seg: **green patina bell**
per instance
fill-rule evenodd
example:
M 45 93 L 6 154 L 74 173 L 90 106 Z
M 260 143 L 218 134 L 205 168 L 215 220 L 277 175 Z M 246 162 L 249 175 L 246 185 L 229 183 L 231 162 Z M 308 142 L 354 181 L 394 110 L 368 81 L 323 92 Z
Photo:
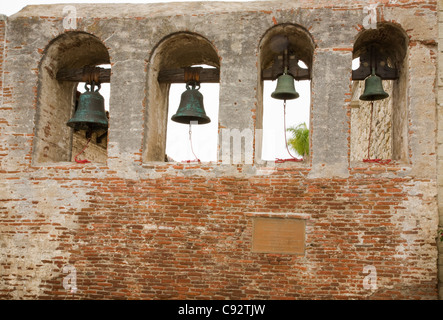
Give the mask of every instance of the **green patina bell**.
M 364 93 L 358 98 L 361 100 L 366 101 L 370 101 L 381 100 L 386 98 L 390 95 L 384 91 L 382 83 L 382 79 L 376 75 L 374 70 L 372 70 L 372 74 L 365 80 L 365 88 Z
M 206 115 L 203 104 L 203 95 L 198 91 L 200 87 L 199 87 L 198 83 L 193 82 L 189 82 L 186 86 L 186 91 L 182 93 L 181 98 L 180 104 L 176 113 L 170 119 L 176 122 L 186 124 L 191 124 L 191 122 L 195 122 L 199 124 L 206 124 L 210 122 L 210 118 Z M 195 87 L 198 86 L 198 88 Z
M 86 83 L 85 88 L 87 91 L 83 93 L 79 96 L 77 109 L 74 115 L 67 123 L 68 126 L 74 128 L 75 130 L 79 130 L 96 131 L 106 129 L 108 128 L 108 121 L 105 110 L 104 103 L 104 99 L 98 91 L 100 90 L 100 85 L 98 85 L 98 89 L 94 91 L 94 84 L 91 85 L 91 89 L 90 91 Z
M 271 95 L 272 98 L 282 100 L 286 100 L 297 99 L 299 96 L 295 89 L 294 82 L 294 78 L 290 75 L 286 73 L 284 73 L 278 77 L 276 89 L 275 90 Z

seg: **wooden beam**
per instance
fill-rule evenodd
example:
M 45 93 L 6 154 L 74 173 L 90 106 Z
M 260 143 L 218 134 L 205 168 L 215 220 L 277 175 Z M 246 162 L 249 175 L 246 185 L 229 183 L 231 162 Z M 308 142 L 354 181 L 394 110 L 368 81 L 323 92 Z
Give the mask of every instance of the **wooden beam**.
M 164 70 L 160 71 L 158 77 L 158 81 L 162 83 L 186 83 L 185 78 L 185 68 L 169 70 Z M 201 68 L 199 76 L 199 83 L 220 83 L 220 74 L 219 69 L 213 68 Z
M 83 68 L 79 69 L 64 69 L 57 72 L 56 78 L 59 82 L 60 81 L 85 82 L 85 70 L 86 69 Z M 98 78 L 100 83 L 110 83 L 111 69 L 107 69 L 96 67 L 99 71 L 99 76 Z
M 303 80 L 311 80 L 310 70 L 301 68 L 298 64 L 300 59 L 294 55 L 290 55 L 287 59 L 288 73 L 293 76 L 294 79 L 298 81 Z M 282 74 L 285 66 L 284 57 L 280 55 L 275 57 L 272 66 L 262 71 L 262 80 L 270 80 L 274 81 Z
M 158 77 L 158 82 L 171 83 L 186 83 L 185 78 L 185 68 L 180 68 L 182 69 L 164 70 L 160 71 Z M 57 73 L 56 78 L 59 82 L 60 81 L 85 82 L 85 75 L 88 71 L 83 68 L 78 69 L 67 69 L 61 70 Z M 201 68 L 199 78 L 201 83 L 220 83 L 220 74 L 219 69 L 213 68 Z M 99 71 L 99 79 L 98 77 L 100 83 L 109 83 L 111 75 L 111 69 L 107 69 L 96 67 Z
M 389 67 L 388 62 L 387 56 L 378 49 L 372 46 L 367 52 L 363 53 L 360 57 L 360 65 L 358 69 L 352 71 L 352 80 L 364 80 L 372 74 L 372 67 L 375 71 L 375 74 L 383 80 L 395 80 L 399 78 L 399 73 L 397 69 Z
M 302 80 L 310 80 L 311 78 L 310 73 L 308 69 L 303 69 L 297 66 L 293 68 L 291 68 L 287 71 L 295 78 L 293 79 L 299 81 Z M 280 72 L 276 72 L 273 68 L 268 68 L 270 69 L 264 69 L 262 73 L 262 80 L 271 80 L 273 81 L 277 79 L 279 75 L 283 74 L 280 70 Z

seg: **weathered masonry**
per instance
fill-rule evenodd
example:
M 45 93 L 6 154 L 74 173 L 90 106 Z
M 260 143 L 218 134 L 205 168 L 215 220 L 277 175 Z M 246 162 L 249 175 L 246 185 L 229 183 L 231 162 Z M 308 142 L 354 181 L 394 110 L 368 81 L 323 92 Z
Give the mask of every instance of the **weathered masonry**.
M 304 0 L 236 3 L 211 2 L 162 4 L 58 5 L 28 6 L 15 15 L 0 17 L 0 295 L 2 299 L 437 299 L 443 294 L 438 284 L 443 278 L 438 229 L 443 216 L 442 141 L 442 50 L 438 30 L 443 1 L 390 0 L 375 2 L 352 0 Z M 264 99 L 262 82 L 275 79 L 281 67 L 283 48 L 290 51 L 285 59 L 301 60 L 307 67 L 291 69 L 299 78 L 311 80 L 310 99 L 310 155 L 302 161 L 273 162 L 261 160 Z M 165 162 L 169 90 L 172 80 L 179 82 L 191 75 L 187 67 L 207 65 L 199 75 L 202 82 L 219 82 L 220 96 L 205 96 L 205 103 L 218 98 L 218 162 Z M 108 129 L 88 136 L 65 125 L 75 112 L 77 83 L 83 81 L 81 70 L 104 65 L 110 66 L 96 75 L 110 86 Z M 372 47 L 384 56 L 383 67 L 396 76 L 382 81 L 389 98 L 373 104 L 374 112 L 359 97 L 365 85 L 351 64 L 359 57 L 362 66 Z M 75 158 L 89 138 L 91 143 L 83 154 L 90 163 L 76 163 Z M 385 161 L 362 161 L 368 157 Z

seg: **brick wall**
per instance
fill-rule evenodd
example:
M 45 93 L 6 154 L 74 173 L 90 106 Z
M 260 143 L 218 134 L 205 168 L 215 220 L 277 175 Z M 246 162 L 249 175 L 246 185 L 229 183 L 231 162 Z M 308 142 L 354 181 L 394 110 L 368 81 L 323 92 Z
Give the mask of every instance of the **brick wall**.
M 355 168 L 349 179 L 306 179 L 309 169 L 282 169 L 267 177 L 248 177 L 242 174 L 237 177 L 200 176 L 191 173 L 196 169 L 186 165 L 175 169 L 177 176 L 164 175 L 162 170 L 171 170 L 173 164 L 156 168 L 162 178 L 136 180 L 119 178 L 108 169 L 92 169 L 50 170 L 39 178 L 35 172 L 29 181 L 20 178 L 11 189 L 16 189 L 0 210 L 4 241 L 9 238 L 9 246 L 3 250 L 1 298 L 79 298 L 108 299 L 121 298 L 144 299 L 186 299 L 190 298 L 269 299 L 293 298 L 312 299 L 358 298 L 369 299 L 436 299 L 435 242 L 432 234 L 428 234 L 427 212 L 436 210 L 432 195 L 433 182 L 402 177 L 400 168 L 370 167 Z M 306 214 L 306 250 L 303 256 L 251 252 L 252 212 L 290 213 Z M 63 266 L 76 266 L 78 292 L 70 294 L 63 287 Z M 378 290 L 372 291 L 363 287 L 367 266 L 376 267 Z M 77 175 L 82 177 L 69 178 L 65 175 Z M 86 178 L 99 175 L 103 178 Z
M 77 5 L 78 31 L 92 34 L 106 45 L 112 66 L 109 128 L 106 162 L 81 164 L 65 161 L 46 163 L 35 162 L 35 137 L 39 114 L 40 63 L 53 40 L 66 32 L 62 24 L 63 5 L 30 6 L 8 19 L 7 60 L 3 63 L 5 99 L 0 114 L 2 120 L 0 171 L 0 298 L 5 299 L 310 299 L 438 299 L 438 282 L 436 232 L 438 225 L 436 130 L 436 93 L 432 91 L 437 73 L 437 3 L 433 1 L 386 2 L 378 6 L 378 19 L 401 26 L 408 34 L 407 83 L 407 159 L 385 165 L 350 161 L 352 47 L 365 17 L 365 1 L 337 1 L 325 7 L 323 1 L 271 2 L 225 3 L 125 5 Z M 260 114 L 260 99 L 257 95 L 260 38 L 278 23 L 297 24 L 308 30 L 315 44 L 313 63 L 311 123 L 311 158 L 305 163 L 257 163 L 249 164 L 144 162 L 142 154 L 146 151 L 143 140 L 149 115 L 150 57 L 162 39 L 182 31 L 197 33 L 210 40 L 220 58 L 220 105 L 219 128 L 254 129 L 256 115 Z M 252 251 L 254 217 L 267 217 L 304 220 L 305 226 L 305 254 L 260 253 Z M 377 287 L 367 286 L 369 276 L 375 276 Z M 76 289 L 66 287 L 67 281 L 76 278 Z

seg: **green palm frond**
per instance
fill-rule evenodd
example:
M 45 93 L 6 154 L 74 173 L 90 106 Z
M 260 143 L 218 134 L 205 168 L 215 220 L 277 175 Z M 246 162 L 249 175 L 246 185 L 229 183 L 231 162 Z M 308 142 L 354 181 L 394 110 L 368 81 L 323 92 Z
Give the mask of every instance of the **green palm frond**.
M 288 141 L 288 145 L 294 150 L 301 156 L 305 156 L 309 155 L 309 130 L 306 125 L 306 123 L 301 123 L 303 124 L 300 124 L 295 127 L 291 127 L 286 130 L 292 133 L 292 137 Z

